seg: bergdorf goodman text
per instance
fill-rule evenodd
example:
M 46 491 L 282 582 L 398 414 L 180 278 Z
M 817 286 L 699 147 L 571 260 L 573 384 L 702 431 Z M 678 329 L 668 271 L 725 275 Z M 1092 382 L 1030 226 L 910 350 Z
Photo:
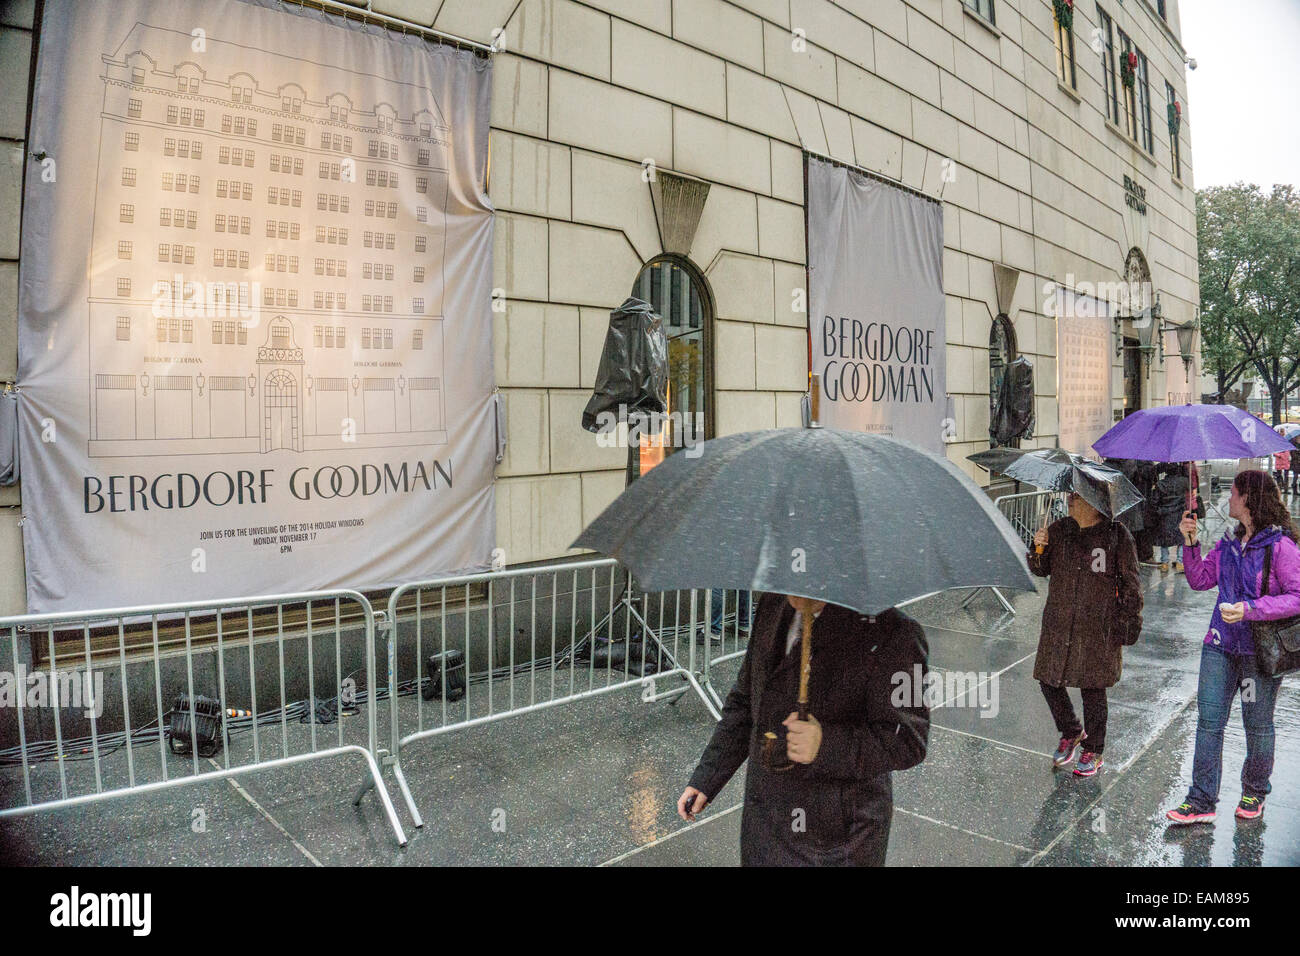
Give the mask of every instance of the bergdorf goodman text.
M 214 507 L 267 504 L 273 497 L 275 469 L 215 471 L 202 475 L 184 472 L 164 473 L 153 475 L 88 475 L 83 477 L 83 511 L 87 514 L 184 509 L 203 503 Z M 428 464 L 422 461 L 377 464 L 305 466 L 292 470 L 284 486 L 292 497 L 302 501 L 340 499 L 438 490 L 440 484 L 449 489 L 453 486 L 453 465 L 449 458 L 445 464 L 435 459 Z

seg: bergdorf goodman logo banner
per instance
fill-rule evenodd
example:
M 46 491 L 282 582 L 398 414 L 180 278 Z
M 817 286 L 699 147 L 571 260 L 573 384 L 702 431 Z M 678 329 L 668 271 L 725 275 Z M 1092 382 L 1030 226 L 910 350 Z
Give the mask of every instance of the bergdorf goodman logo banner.
M 29 610 L 35 612 L 337 587 L 374 587 L 488 565 L 494 532 L 492 473 L 495 456 L 490 290 L 492 211 L 485 191 L 490 63 L 472 54 L 271 0 L 53 0 L 45 5 L 25 196 L 19 322 L 25 548 Z
M 822 375 L 821 421 L 824 425 L 899 438 L 938 452 L 942 449 L 947 398 L 945 390 L 946 322 L 942 275 L 942 210 L 939 204 L 851 170 L 808 157 L 809 316 L 813 372 Z

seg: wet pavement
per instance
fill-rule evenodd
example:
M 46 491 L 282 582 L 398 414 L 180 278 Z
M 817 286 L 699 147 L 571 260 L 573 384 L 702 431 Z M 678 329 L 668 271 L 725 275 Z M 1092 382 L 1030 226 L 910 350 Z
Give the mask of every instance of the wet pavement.
M 743 768 L 695 825 L 678 821 L 673 806 L 714 723 L 698 698 L 687 694 L 674 704 L 644 702 L 637 687 L 412 743 L 404 759 L 407 777 L 427 824 L 414 829 L 394 785 L 390 787 L 411 843 L 398 849 L 374 794 L 351 806 L 365 769 L 360 758 L 346 755 L 194 786 L 0 822 L 0 864 L 329 865 L 546 864 L 660 866 L 737 865 Z M 997 680 L 947 699 L 934 711 L 929 753 L 923 765 L 895 776 L 895 811 L 888 858 L 889 865 L 1300 865 L 1300 680 L 1286 679 L 1277 705 L 1274 791 L 1262 820 L 1246 822 L 1233 818 L 1245 745 L 1237 702 L 1226 731 L 1221 812 L 1215 824 L 1169 829 L 1162 812 L 1182 799 L 1190 779 L 1199 653 L 1215 592 L 1194 593 L 1181 575 L 1144 566 L 1146 605 L 1143 639 L 1125 652 L 1124 678 L 1111 692 L 1106 765 L 1090 780 L 1050 769 L 1056 734 L 1032 672 L 1043 594 L 1011 595 L 1017 614 L 1008 615 L 988 593 L 961 607 L 965 594 L 946 594 L 908 608 L 926 627 L 933 667 L 943 675 L 997 674 Z M 136 747 L 137 774 L 157 773 L 158 752 Z M 738 666 L 732 661 L 714 667 L 715 685 L 724 696 Z M 262 753 L 275 755 L 283 734 L 279 726 L 261 731 Z M 363 743 L 364 723 L 344 720 L 345 741 Z M 105 757 L 103 774 L 123 773 L 121 752 Z M 288 725 L 290 746 L 307 738 L 308 726 Z M 47 767 L 37 786 L 57 787 L 57 771 Z M 172 773 L 187 772 L 189 760 L 170 756 Z M 88 764 L 68 764 L 69 775 L 93 773 Z M 387 727 L 387 706 L 380 705 L 380 727 Z

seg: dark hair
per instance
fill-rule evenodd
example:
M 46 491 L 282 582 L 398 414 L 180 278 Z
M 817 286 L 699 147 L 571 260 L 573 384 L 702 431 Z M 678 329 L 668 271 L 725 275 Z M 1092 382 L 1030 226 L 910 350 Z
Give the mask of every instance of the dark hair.
M 1282 501 L 1276 484 L 1271 476 L 1260 470 L 1246 470 L 1237 474 L 1232 484 L 1242 498 L 1256 532 L 1270 526 L 1278 526 L 1294 541 L 1300 541 L 1298 533 L 1289 510 Z M 1245 527 L 1239 523 L 1234 532 L 1238 538 L 1245 536 Z

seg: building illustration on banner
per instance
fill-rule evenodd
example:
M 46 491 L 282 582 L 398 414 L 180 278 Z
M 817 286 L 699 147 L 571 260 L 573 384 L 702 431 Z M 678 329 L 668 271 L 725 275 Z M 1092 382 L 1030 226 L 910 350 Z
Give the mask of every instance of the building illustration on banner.
M 447 443 L 443 310 L 448 128 L 426 90 L 329 65 L 310 64 L 314 87 L 301 86 L 302 59 L 206 36 L 202 53 L 193 52 L 191 35 L 135 22 L 112 52 L 103 54 L 103 94 L 88 296 L 89 456 L 96 457 L 209 454 L 438 445 Z

